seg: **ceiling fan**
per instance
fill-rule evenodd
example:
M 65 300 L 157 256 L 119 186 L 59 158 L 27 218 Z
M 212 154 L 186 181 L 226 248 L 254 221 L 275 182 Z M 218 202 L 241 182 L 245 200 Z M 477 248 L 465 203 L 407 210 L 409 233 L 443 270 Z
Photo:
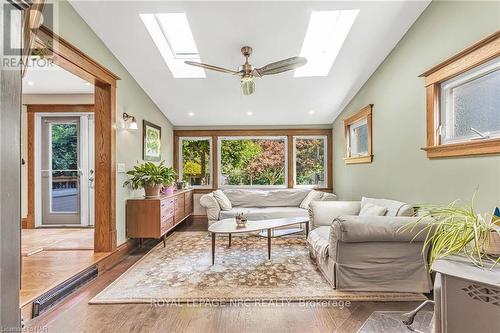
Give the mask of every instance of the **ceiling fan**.
M 238 70 L 233 70 L 207 64 L 190 61 L 185 61 L 186 64 L 199 67 L 206 69 L 240 76 L 241 86 L 243 94 L 248 95 L 252 94 L 255 90 L 254 78 L 259 78 L 268 75 L 276 74 L 295 69 L 304 65 L 307 63 L 307 59 L 302 57 L 293 57 L 268 64 L 260 68 L 256 68 L 248 62 L 249 58 L 252 53 L 252 48 L 249 46 L 245 46 L 241 48 L 242 55 L 246 58 L 244 65 L 239 66 Z

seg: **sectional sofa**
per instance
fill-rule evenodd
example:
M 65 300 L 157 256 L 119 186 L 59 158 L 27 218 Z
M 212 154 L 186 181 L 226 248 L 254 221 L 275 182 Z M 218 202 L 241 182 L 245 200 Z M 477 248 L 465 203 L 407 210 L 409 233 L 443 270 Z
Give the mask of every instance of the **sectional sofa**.
M 200 204 L 206 208 L 209 226 L 215 222 L 223 219 L 235 217 L 236 214 L 241 213 L 245 214 L 249 220 L 258 220 L 291 217 L 308 217 L 308 210 L 310 202 L 319 201 L 331 201 L 336 199 L 335 194 L 306 189 L 284 189 L 268 190 L 246 189 L 223 189 L 203 195 L 200 199 Z

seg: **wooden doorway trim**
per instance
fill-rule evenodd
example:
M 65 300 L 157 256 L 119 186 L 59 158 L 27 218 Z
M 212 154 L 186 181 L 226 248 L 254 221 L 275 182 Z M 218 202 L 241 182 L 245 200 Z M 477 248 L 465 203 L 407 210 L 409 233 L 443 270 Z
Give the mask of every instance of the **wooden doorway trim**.
M 27 205 L 27 217 L 23 222 L 22 229 L 35 229 L 35 195 L 36 191 L 35 178 L 35 118 L 35 114 L 40 112 L 45 113 L 53 113 L 68 112 L 72 113 L 81 112 L 89 112 L 94 113 L 94 104 L 26 104 L 27 118 L 27 157 L 26 161 L 27 165 L 27 188 L 28 192 Z
M 85 80 L 94 84 L 95 89 L 94 96 L 95 150 L 95 222 L 94 245 L 95 252 L 113 252 L 116 248 L 116 190 L 115 143 L 116 91 L 116 82 L 120 78 L 80 50 L 53 32 L 48 28 L 42 25 L 38 30 L 35 45 L 47 51 L 47 57 L 55 64 Z

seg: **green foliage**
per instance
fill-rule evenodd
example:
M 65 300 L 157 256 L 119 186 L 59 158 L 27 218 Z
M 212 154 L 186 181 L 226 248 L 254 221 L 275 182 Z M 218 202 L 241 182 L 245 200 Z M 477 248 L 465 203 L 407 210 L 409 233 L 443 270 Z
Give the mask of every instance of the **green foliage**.
M 191 160 L 184 162 L 183 171 L 183 175 L 190 176 L 202 175 L 201 174 L 201 165 L 198 163 Z
M 297 185 L 316 185 L 319 180 L 323 180 L 325 170 L 324 163 L 325 158 L 324 145 L 323 146 L 324 141 L 320 139 L 296 139 L 296 149 L 297 153 L 296 158 L 296 163 Z
M 124 182 L 124 186 L 130 185 L 133 189 L 137 189 L 147 187 L 151 187 L 164 184 L 168 186 L 172 185 L 175 179 L 176 174 L 174 169 L 171 167 L 166 167 L 164 164 L 164 160 L 158 165 L 152 162 L 147 162 L 134 166 L 133 170 L 128 171 L 127 173 L 130 177 L 130 179 Z
M 52 124 L 51 129 L 52 153 L 52 169 L 57 170 L 74 170 L 78 169 L 78 132 L 76 124 Z
M 198 176 L 204 179 L 208 182 L 207 177 L 208 179 L 210 167 L 210 145 L 209 140 L 188 140 L 186 139 L 182 141 L 183 170 L 183 180 L 187 182 L 189 180 L 189 176 Z
M 476 213 L 472 205 L 457 206 L 458 201 L 455 201 L 445 206 L 435 205 L 425 205 L 421 207 L 422 215 L 418 220 L 403 227 L 397 231 L 402 231 L 414 228 L 419 223 L 426 223 L 425 228 L 419 233 L 426 233 L 423 249 L 423 253 L 430 246 L 429 261 L 430 266 L 435 260 L 444 258 L 454 254 L 466 256 L 475 266 L 483 267 L 483 261 L 486 260 L 497 264 L 500 258 L 496 261 L 481 250 L 491 231 L 499 232 L 492 222 L 488 222 L 484 217 Z

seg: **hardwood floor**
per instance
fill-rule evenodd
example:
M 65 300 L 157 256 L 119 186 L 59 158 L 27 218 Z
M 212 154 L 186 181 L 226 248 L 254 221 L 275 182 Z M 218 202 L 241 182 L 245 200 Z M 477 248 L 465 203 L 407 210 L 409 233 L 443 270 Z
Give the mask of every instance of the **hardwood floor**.
M 21 308 L 30 308 L 30 304 L 34 299 L 63 282 L 74 275 L 105 258 L 110 253 L 94 253 L 93 248 L 94 229 L 60 228 L 50 228 L 48 229 L 22 229 L 21 249 L 22 253 L 22 271 L 20 297 L 20 302 Z
M 29 256 L 38 252 L 43 251 L 68 250 L 93 250 L 94 234 L 94 229 L 88 228 L 48 228 L 44 229 L 22 229 L 21 251 L 23 256 Z
M 411 310 L 417 306 L 419 302 L 357 302 L 343 308 L 337 307 L 308 306 L 299 303 L 281 306 L 274 305 L 228 306 L 156 306 L 145 304 L 88 305 L 88 301 L 113 281 L 145 254 L 152 244 L 138 250 L 127 256 L 115 266 L 57 305 L 52 310 L 28 323 L 28 330 L 42 330 L 46 332 L 152 332 L 316 332 L 339 332 L 343 333 L 356 332 L 373 311 Z M 191 225 L 180 230 L 193 230 L 196 226 Z

